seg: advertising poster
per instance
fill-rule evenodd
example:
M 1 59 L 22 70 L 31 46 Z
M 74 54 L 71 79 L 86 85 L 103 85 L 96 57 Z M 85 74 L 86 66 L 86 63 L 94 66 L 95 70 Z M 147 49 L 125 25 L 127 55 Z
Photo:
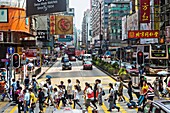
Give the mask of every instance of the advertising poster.
M 0 9 L 0 23 L 7 23 L 8 21 L 8 9 Z
M 154 0 L 154 28 L 155 30 L 159 30 L 160 28 L 160 19 L 159 15 L 160 9 L 160 0 Z
M 127 29 L 128 31 L 131 30 L 138 30 L 138 12 L 137 12 L 133 14 L 132 15 L 127 17 L 127 27 L 128 25 Z
M 43 14 L 48 14 L 58 12 L 63 12 L 67 11 L 66 4 L 66 0 L 26 0 L 26 15 L 29 16 Z
M 56 16 L 56 23 L 55 21 L 56 25 L 56 35 L 62 35 L 73 34 L 73 16 Z
M 122 40 L 127 39 L 127 16 L 123 16 L 125 17 L 122 17 Z

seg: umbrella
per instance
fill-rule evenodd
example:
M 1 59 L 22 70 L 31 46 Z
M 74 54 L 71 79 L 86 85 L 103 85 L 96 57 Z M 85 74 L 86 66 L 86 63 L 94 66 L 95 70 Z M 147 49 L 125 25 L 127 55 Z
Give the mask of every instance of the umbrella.
M 156 74 L 161 75 L 166 75 L 170 73 L 166 71 L 165 71 L 161 71 Z
M 49 75 L 46 75 L 46 79 L 47 78 L 49 79 L 53 77 Z

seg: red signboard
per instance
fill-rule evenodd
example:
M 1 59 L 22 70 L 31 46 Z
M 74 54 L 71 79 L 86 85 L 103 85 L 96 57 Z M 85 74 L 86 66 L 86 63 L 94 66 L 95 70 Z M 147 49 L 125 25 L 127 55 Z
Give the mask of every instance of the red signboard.
M 159 38 L 159 33 L 160 35 L 159 30 L 134 30 L 132 31 L 128 31 L 128 38 Z
M 140 23 L 150 23 L 150 0 L 140 0 Z

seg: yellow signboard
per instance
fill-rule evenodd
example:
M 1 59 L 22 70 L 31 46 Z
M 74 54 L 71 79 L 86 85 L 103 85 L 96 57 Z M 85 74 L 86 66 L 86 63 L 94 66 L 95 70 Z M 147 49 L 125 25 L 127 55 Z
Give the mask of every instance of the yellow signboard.
M 56 27 L 56 35 L 64 35 L 71 34 L 72 36 L 73 32 L 73 16 L 56 16 L 56 23 L 55 21 L 56 25 L 55 23 Z
M 22 55 L 22 47 L 17 47 L 17 53 L 20 55 Z

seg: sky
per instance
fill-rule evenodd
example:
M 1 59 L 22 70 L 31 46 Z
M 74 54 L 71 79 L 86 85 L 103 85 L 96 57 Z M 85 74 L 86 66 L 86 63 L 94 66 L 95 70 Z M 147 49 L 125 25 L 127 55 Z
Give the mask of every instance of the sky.
M 70 1 L 69 4 L 70 8 L 75 8 L 75 20 L 77 29 L 81 29 L 81 27 L 83 19 L 84 11 L 87 11 L 85 10 L 90 9 L 90 0 L 68 0 Z

